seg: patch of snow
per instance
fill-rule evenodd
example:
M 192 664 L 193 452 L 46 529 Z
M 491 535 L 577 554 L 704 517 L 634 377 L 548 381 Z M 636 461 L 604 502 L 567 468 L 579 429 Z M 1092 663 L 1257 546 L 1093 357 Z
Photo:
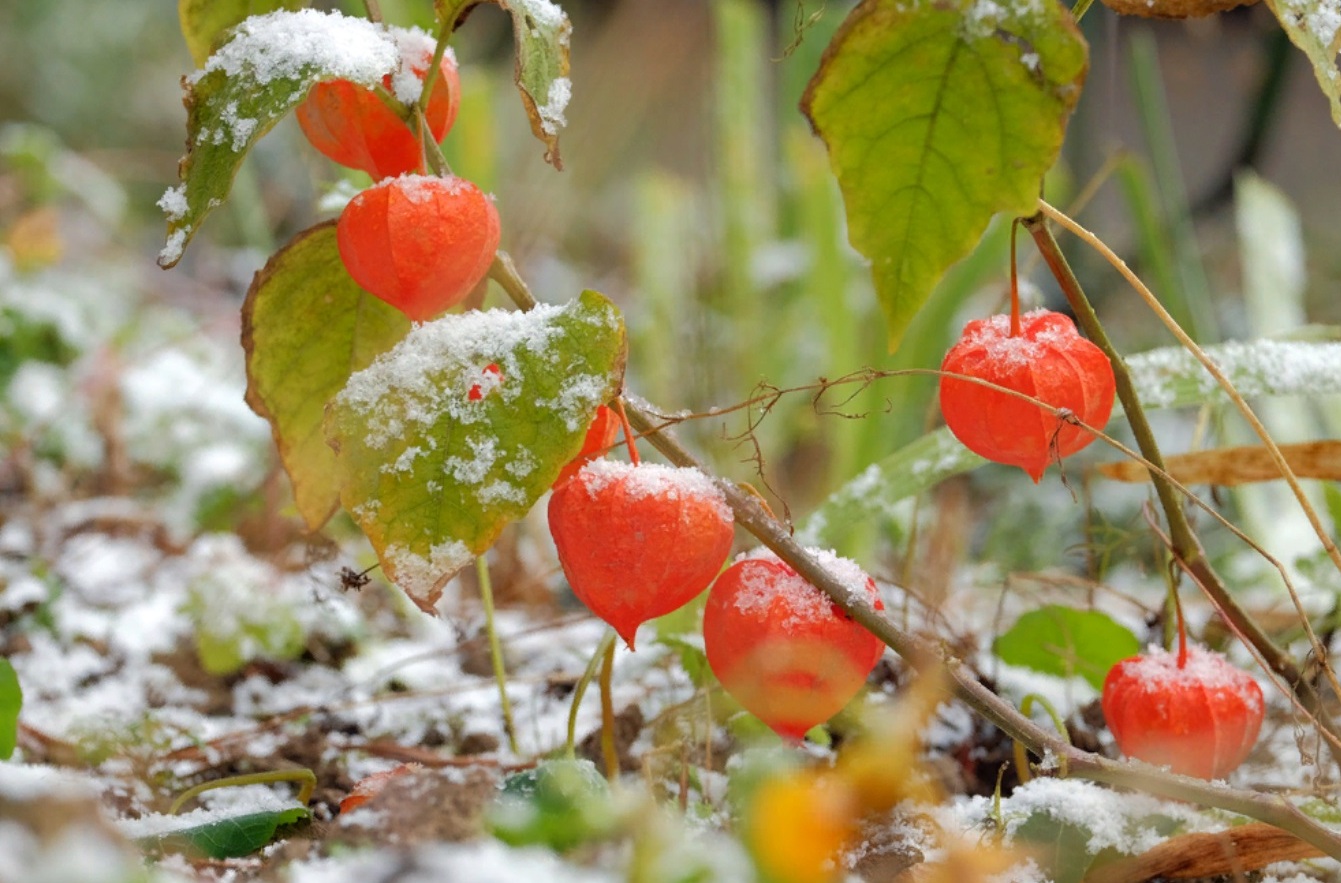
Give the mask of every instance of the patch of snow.
M 537 114 L 540 118 L 542 130 L 548 135 L 557 135 L 558 129 L 567 125 L 565 113 L 568 104 L 571 98 L 571 81 L 566 77 L 559 77 L 551 82 L 545 102 L 537 107 Z

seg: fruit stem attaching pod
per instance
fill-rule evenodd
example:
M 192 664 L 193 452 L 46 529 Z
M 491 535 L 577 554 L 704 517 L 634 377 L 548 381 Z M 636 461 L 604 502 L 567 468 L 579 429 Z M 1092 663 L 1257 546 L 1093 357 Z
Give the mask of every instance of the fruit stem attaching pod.
M 620 419 L 629 453 L 630 462 L 634 465 L 639 465 L 640 459 L 636 445 L 634 433 L 629 423 L 622 397 L 616 400 L 615 407 Z
M 1017 337 L 1021 336 L 1019 285 L 1018 284 L 1017 243 L 1017 232 L 1020 220 L 1017 218 L 1012 220 L 1010 240 L 1010 337 Z

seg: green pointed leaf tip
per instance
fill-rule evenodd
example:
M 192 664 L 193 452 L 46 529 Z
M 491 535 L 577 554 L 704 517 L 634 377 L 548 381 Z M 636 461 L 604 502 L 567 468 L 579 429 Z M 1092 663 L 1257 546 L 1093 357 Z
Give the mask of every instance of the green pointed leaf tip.
M 322 80 L 344 79 L 370 88 L 398 70 L 402 56 L 417 57 L 433 50 L 434 40 L 422 31 L 391 28 L 336 13 L 308 10 L 279 11 L 246 19 L 234 30 L 231 38 L 209 57 L 203 68 L 183 79 L 188 120 L 188 151 L 179 164 L 180 186 L 169 189 L 157 203 L 168 218 L 167 242 L 157 261 L 164 269 L 175 265 L 204 217 L 227 197 L 237 170 L 250 147 L 304 98 L 311 86 Z M 393 77 L 393 85 L 402 101 L 418 98 L 417 77 Z
M 411 323 L 400 311 L 363 291 L 348 275 L 339 256 L 333 221 L 300 233 L 273 256 L 255 278 L 243 307 L 242 343 L 246 354 L 248 385 L 245 399 L 255 412 L 269 421 L 280 456 L 293 485 L 296 505 L 310 531 L 319 529 L 339 506 L 339 490 L 335 458 L 322 429 L 326 406 L 344 387 L 352 373 L 368 366 L 376 356 L 388 350 L 408 333 Z
M 1101 689 L 1108 670 L 1120 660 L 1139 653 L 1142 645 L 1133 633 L 1100 611 L 1074 609 L 1058 605 L 1048 605 L 1022 615 L 1009 630 L 996 639 L 993 646 L 994 653 L 1004 662 L 1059 677 L 1081 676 L 1097 689 Z
M 416 327 L 392 350 L 352 377 L 328 410 L 325 434 L 336 449 L 342 501 L 372 542 L 384 572 L 424 609 L 431 609 L 448 578 L 491 545 L 506 524 L 521 517 L 552 484 L 564 464 L 580 451 L 586 429 L 599 405 L 613 398 L 622 383 L 626 344 L 622 317 L 612 304 L 596 292 L 585 292 L 580 299 L 561 307 L 544 305 L 525 313 L 498 310 L 451 315 Z
M 1329 103 L 1334 122 L 1341 128 L 1341 72 L 1338 68 L 1338 54 L 1341 50 L 1341 12 L 1335 0 L 1267 0 L 1268 5 L 1293 43 L 1307 56 L 1314 69 L 1315 77 Z
M 1087 68 L 1087 47 L 1066 10 L 1051 0 L 865 0 L 854 9 L 835 36 L 805 94 L 802 107 L 826 145 L 845 200 L 851 243 L 870 260 L 877 293 L 885 313 L 891 350 L 896 348 L 908 325 L 945 271 L 973 248 L 995 213 L 1033 214 L 1041 180 L 1060 150 L 1068 117 L 1078 98 Z

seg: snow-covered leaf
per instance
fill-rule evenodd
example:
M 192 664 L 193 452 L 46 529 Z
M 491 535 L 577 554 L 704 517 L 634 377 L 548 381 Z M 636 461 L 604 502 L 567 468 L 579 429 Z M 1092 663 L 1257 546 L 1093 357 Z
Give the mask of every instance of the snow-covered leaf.
M 346 273 L 338 253 L 334 223 L 324 223 L 299 234 L 272 257 L 254 279 L 242 309 L 242 339 L 247 358 L 247 403 L 270 422 L 280 456 L 293 485 L 297 507 L 310 531 L 319 529 L 339 506 L 339 492 L 334 456 L 321 429 L 327 403 L 344 387 L 351 374 L 368 366 L 376 356 L 388 350 L 409 331 L 410 322 L 400 311 L 363 291 Z
M 850 14 L 830 44 L 803 100 L 803 109 L 829 149 L 830 163 L 843 191 L 852 245 L 871 260 L 877 294 L 885 312 L 890 348 L 896 349 L 909 323 L 947 269 L 971 250 L 996 212 L 1033 213 L 1042 178 L 1058 154 L 1069 115 L 1078 98 L 1087 68 L 1087 47 L 1066 9 L 1052 0 L 1028 0 L 1001 4 L 984 0 L 864 0 Z
M 326 414 L 326 435 L 336 449 L 342 501 L 372 542 L 385 573 L 425 609 L 431 609 L 448 578 L 491 546 L 504 526 L 525 514 L 579 450 L 598 406 L 615 396 L 622 382 L 626 344 L 622 316 L 606 298 L 590 290 L 563 307 L 542 306 L 525 313 L 496 310 L 452 315 L 418 326 L 392 350 L 352 377 Z
M 1266 0 L 1268 5 L 1293 43 L 1304 52 L 1313 66 L 1316 79 L 1329 103 L 1334 122 L 1341 127 L 1341 73 L 1338 69 L 1338 54 L 1341 50 L 1341 8 L 1335 0 Z
M 203 64 L 228 29 L 234 27 L 250 16 L 265 14 L 283 9 L 294 10 L 307 5 L 307 0 L 179 0 L 178 5 L 179 20 L 185 41 L 196 63 Z
M 1081 676 L 1097 689 L 1102 688 L 1105 676 L 1113 664 L 1140 651 L 1142 645 L 1137 637 L 1106 614 L 1092 610 L 1080 610 L 1058 605 L 1046 605 L 1023 614 L 1008 631 L 998 637 L 993 646 L 994 653 L 1005 663 L 1060 677 Z
M 545 159 L 557 169 L 562 169 L 558 140 L 560 128 L 566 125 L 565 113 L 571 93 L 569 44 L 571 23 L 561 7 L 550 0 L 492 0 L 512 17 L 515 47 L 515 74 L 516 84 L 535 136 L 546 145 Z M 457 21 L 463 12 L 484 0 L 435 0 L 435 9 L 440 22 Z
M 187 153 L 179 164 L 180 185 L 166 192 L 159 203 L 168 218 L 167 242 L 158 259 L 164 269 L 175 265 L 205 216 L 227 198 L 235 174 L 251 146 L 302 100 L 317 81 L 340 78 L 371 88 L 396 69 L 401 57 L 393 34 L 367 20 L 307 9 L 293 12 L 280 11 L 247 19 L 236 28 L 231 39 L 210 56 L 203 68 L 183 80 L 188 118 Z
M 247 813 L 223 818 L 138 840 L 139 846 L 149 852 L 182 852 L 192 856 L 201 856 L 216 859 L 235 858 L 250 855 L 270 843 L 278 828 L 307 819 L 311 813 L 304 807 L 291 807 L 283 809 Z
M 980 466 L 987 461 L 962 446 L 947 430 L 941 427 L 875 463 L 834 492 L 798 529 L 798 539 L 806 543 L 824 546 L 838 545 L 857 526 L 874 520 L 883 523 L 898 520 L 897 504 L 950 477 Z M 1204 348 L 1239 391 L 1247 397 L 1305 394 L 1316 395 L 1341 395 L 1341 343 L 1330 341 L 1258 341 L 1232 342 Z M 1190 353 L 1177 346 L 1127 357 L 1126 361 L 1144 407 L 1154 409 L 1197 406 L 1228 401 L 1216 382 Z M 1121 419 L 1121 408 L 1115 408 L 1113 420 Z

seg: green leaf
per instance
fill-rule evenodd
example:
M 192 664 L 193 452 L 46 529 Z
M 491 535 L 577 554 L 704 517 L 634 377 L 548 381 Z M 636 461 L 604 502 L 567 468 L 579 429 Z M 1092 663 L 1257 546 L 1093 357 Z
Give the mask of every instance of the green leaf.
M 514 774 L 505 781 L 501 794 L 488 813 L 487 823 L 494 836 L 512 846 L 539 845 L 562 851 L 604 835 L 614 828 L 616 812 L 606 780 L 589 760 L 556 760 L 543 762 L 533 769 Z
M 205 216 L 226 199 L 239 166 L 252 146 L 305 97 L 311 86 L 322 80 L 340 78 L 371 88 L 396 69 L 400 56 L 393 34 L 366 20 L 310 10 L 282 11 L 246 20 L 236 28 L 231 39 L 209 58 L 204 67 L 183 81 L 187 111 L 188 151 L 179 164 L 180 185 L 168 191 L 159 204 L 168 217 L 167 242 L 157 261 L 164 269 L 175 265 Z
M 327 412 L 325 430 L 336 452 L 342 503 L 358 522 L 375 548 L 384 573 L 429 611 L 448 578 L 492 545 L 505 525 L 525 514 L 579 451 L 596 408 L 613 397 L 621 385 L 626 351 L 623 320 L 615 307 L 600 294 L 590 291 L 563 307 L 544 305 L 525 313 L 497 310 L 450 315 L 416 327 L 390 352 L 353 376 Z
M 250 855 L 270 843 L 279 827 L 293 824 L 308 818 L 311 814 L 304 806 L 257 812 L 226 818 L 193 827 L 189 827 L 137 841 L 141 849 L 152 853 L 177 852 L 217 859 L 235 858 Z
M 1089 851 L 1089 845 L 1094 833 L 1077 823 L 1057 818 L 1047 811 L 1039 810 L 1032 813 L 1015 830 L 1013 840 L 1026 846 L 1054 883 L 1081 883 L 1085 875 L 1095 863 L 1097 856 Z
M 242 309 L 242 343 L 246 353 L 248 384 L 246 400 L 256 413 L 268 420 L 283 463 L 293 485 L 297 507 L 310 531 L 320 529 L 339 505 L 339 489 L 335 457 L 321 428 L 326 406 L 355 372 L 364 368 L 408 333 L 411 323 L 400 311 L 363 291 L 346 273 L 338 252 L 333 221 L 300 233 L 271 258 L 255 277 Z
M 571 92 L 570 69 L 570 45 L 571 23 L 561 8 L 551 0 L 492 0 L 512 17 L 515 48 L 515 80 L 534 135 L 546 145 L 545 159 L 557 169 L 562 169 L 558 140 L 560 128 L 566 125 L 565 112 Z M 440 23 L 457 23 L 465 11 L 483 0 L 435 0 L 435 10 Z
M 0 658 L 0 761 L 11 757 L 16 746 L 17 740 L 18 717 L 21 709 L 23 696 L 21 686 L 11 663 L 5 658 Z
M 1000 4 L 958 0 L 864 0 L 850 14 L 827 49 L 801 105 L 829 150 L 831 165 L 844 194 L 851 244 L 871 261 L 876 290 L 885 313 L 890 349 L 896 349 L 912 318 L 946 270 L 973 248 L 995 213 L 1033 214 L 1043 176 L 1060 151 L 1068 116 L 1078 98 L 1087 67 L 1087 47 L 1066 10 L 1053 0 Z
M 1116 662 L 1140 652 L 1142 644 L 1136 636 L 1101 611 L 1079 610 L 1059 605 L 1047 605 L 1022 615 L 1012 628 L 997 638 L 992 649 L 1003 662 L 1060 677 L 1082 676 L 1097 689 L 1101 689 L 1107 672 Z
M 217 46 L 225 32 L 250 16 L 264 14 L 282 9 L 295 10 L 306 5 L 306 0 L 179 0 L 178 5 L 179 18 L 184 38 L 197 65 L 203 65 L 210 54 Z
M 1333 121 L 1341 127 L 1341 73 L 1338 69 L 1337 58 L 1341 48 L 1341 23 L 1334 0 L 1266 0 L 1268 5 L 1293 43 L 1306 55 L 1313 66 L 1316 79 L 1330 105 Z
M 962 446 L 947 429 L 941 427 L 875 463 L 834 492 L 798 528 L 797 539 L 808 546 L 837 547 L 855 527 L 873 521 L 884 524 L 900 522 L 899 504 L 952 476 L 974 469 L 987 461 Z M 1331 340 L 1260 341 L 1232 342 L 1203 348 L 1245 397 L 1341 394 L 1341 373 L 1334 368 L 1341 360 L 1341 344 Z M 1145 409 L 1176 408 L 1228 402 L 1222 390 L 1191 354 L 1178 347 L 1167 347 L 1125 358 Z M 1338 329 L 1321 328 L 1322 333 L 1335 337 Z M 1113 420 L 1121 419 L 1121 407 L 1115 408 Z

